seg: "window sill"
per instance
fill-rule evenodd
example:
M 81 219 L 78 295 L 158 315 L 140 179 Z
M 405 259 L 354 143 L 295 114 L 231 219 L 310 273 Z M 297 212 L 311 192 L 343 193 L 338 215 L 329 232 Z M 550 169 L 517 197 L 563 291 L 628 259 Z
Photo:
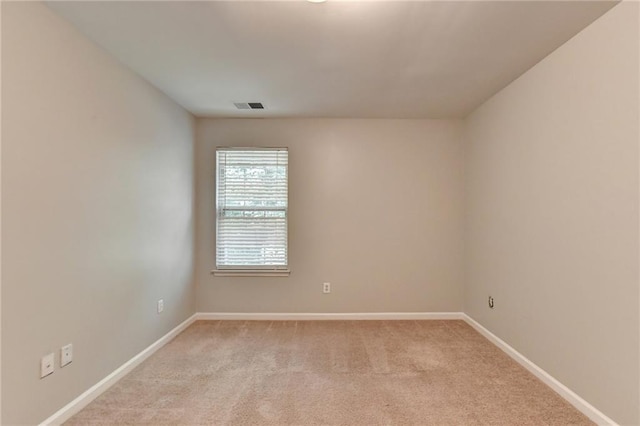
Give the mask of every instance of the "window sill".
M 290 269 L 270 270 L 265 270 L 259 269 L 255 270 L 247 269 L 215 269 L 210 272 L 215 276 L 238 277 L 286 277 L 290 275 Z

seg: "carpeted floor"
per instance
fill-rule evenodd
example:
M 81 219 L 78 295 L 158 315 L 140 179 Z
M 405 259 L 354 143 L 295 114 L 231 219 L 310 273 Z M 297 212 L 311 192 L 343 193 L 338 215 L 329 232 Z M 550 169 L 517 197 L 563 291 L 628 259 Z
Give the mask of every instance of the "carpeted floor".
M 200 321 L 195 323 L 71 419 L 67 424 L 178 424 L 239 425 L 579 425 L 592 424 L 588 419 L 462 321 Z

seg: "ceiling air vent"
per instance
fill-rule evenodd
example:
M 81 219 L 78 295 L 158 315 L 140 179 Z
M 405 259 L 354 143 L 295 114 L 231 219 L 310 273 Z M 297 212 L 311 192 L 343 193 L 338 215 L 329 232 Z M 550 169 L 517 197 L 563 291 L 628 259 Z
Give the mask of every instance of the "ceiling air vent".
M 250 109 L 264 109 L 264 107 L 262 103 L 258 102 L 250 102 L 248 103 L 234 103 L 237 109 L 243 110 Z

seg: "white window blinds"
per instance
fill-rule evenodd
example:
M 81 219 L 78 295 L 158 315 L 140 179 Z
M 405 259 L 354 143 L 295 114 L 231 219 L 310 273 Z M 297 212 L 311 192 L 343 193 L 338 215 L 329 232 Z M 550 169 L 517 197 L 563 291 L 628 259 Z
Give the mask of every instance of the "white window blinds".
M 287 253 L 288 165 L 288 152 L 286 148 L 217 148 L 217 191 L 216 198 L 217 218 L 216 269 L 286 269 L 288 264 Z

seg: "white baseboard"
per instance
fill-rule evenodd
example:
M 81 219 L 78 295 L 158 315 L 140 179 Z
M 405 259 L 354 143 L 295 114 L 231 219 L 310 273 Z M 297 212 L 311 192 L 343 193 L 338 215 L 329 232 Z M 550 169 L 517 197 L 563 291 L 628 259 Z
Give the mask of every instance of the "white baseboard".
M 434 313 L 263 313 L 196 313 L 145 349 L 62 408 L 41 423 L 39 426 L 60 425 L 77 413 L 110 387 L 197 320 L 343 320 L 449 320 L 453 319 L 462 320 L 464 314 L 460 312 L 436 312 Z
M 505 342 L 465 313 L 462 318 L 471 326 L 490 341 L 548 386 L 590 419 L 598 425 L 607 425 L 616 426 L 618 424 L 582 398 L 570 389 Z
M 193 315 L 145 349 L 44 421 L 39 425 L 58 425 L 63 423 L 86 406 L 97 397 L 197 320 L 341 320 L 463 320 L 547 385 L 598 425 L 607 425 L 618 426 L 615 422 L 590 404 L 505 342 L 467 315 L 461 312 L 395 312 L 373 313 L 207 313 L 201 312 Z
M 461 312 L 393 312 L 371 313 L 209 313 L 201 312 L 196 314 L 196 320 L 260 320 L 283 321 L 296 320 L 300 321 L 307 320 L 463 320 L 465 315 Z
M 40 426 L 47 425 L 60 425 L 77 413 L 110 387 L 149 357 L 188 327 L 196 320 L 196 313 L 176 327 L 107 376 L 41 423 Z

